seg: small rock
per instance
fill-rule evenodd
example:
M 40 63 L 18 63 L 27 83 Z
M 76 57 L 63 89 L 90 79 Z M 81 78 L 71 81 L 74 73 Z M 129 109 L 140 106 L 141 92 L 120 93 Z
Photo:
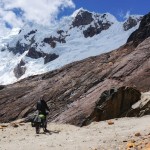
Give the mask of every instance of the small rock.
M 109 65 L 112 66 L 114 64 L 111 62 L 109 62 Z
M 131 142 L 128 142 L 127 144 L 127 148 L 134 148 L 135 146 L 135 144 Z
M 142 135 L 138 132 L 134 134 L 136 135 L 134 136 L 140 136 Z
M 39 134 L 34 135 L 37 136 L 39 136 Z
M 17 128 L 19 126 L 15 123 L 11 123 L 10 125 L 15 128 Z
M 24 123 L 19 123 L 20 126 L 24 126 L 26 124 Z
M 114 122 L 110 120 L 106 122 L 109 124 L 107 125 L 113 125 L 114 123 Z
M 8 127 L 8 125 L 3 124 L 5 125 L 0 125 L 3 129 L 4 128 Z
M 134 140 L 129 141 L 132 143 L 133 143 L 137 142 Z

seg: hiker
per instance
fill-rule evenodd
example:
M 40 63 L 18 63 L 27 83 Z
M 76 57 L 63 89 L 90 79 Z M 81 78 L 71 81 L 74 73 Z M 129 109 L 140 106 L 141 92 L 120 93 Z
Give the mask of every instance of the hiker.
M 43 96 L 41 96 L 39 101 L 37 102 L 37 106 L 36 106 L 38 111 L 38 115 L 44 115 L 45 117 L 45 119 L 48 113 L 45 111 L 50 111 L 49 106 L 48 108 L 47 104 L 43 98 Z M 47 124 L 46 122 L 45 130 L 48 131 L 47 128 Z M 45 120 L 47 123 L 46 119 Z

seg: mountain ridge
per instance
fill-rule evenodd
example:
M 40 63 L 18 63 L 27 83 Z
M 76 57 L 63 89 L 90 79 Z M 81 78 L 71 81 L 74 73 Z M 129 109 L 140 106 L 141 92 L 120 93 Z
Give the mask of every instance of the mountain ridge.
M 131 33 L 138 28 L 141 16 L 132 16 L 124 22 L 119 23 L 115 17 L 108 13 L 102 14 L 93 13 L 83 9 L 80 9 L 74 13 L 71 17 L 67 17 L 63 19 L 58 23 L 53 25 L 50 27 L 45 27 L 37 24 L 27 25 L 21 30 L 18 35 L 12 36 L 12 40 L 7 40 L 1 49 L 2 56 L 5 56 L 5 59 L 3 58 L 1 63 L 3 64 L 0 68 L 0 84 L 9 84 L 26 77 L 32 75 L 44 73 L 61 67 L 72 62 L 84 59 L 91 56 L 95 56 L 105 52 L 108 52 L 112 50 L 117 48 L 125 43 Z M 25 63 L 24 66 L 19 65 L 22 61 Z M 7 54 L 11 56 L 6 57 Z
M 17 83 L 2 87 L 2 90 L 0 90 L 0 122 L 8 122 L 17 119 L 26 117 L 30 115 L 34 112 L 34 106 L 41 95 L 44 95 L 44 98 L 47 102 L 50 108 L 51 112 L 48 117 L 49 121 L 53 121 L 73 124 L 78 125 L 86 118 L 90 115 L 94 108 L 97 101 L 103 92 L 112 88 L 113 87 L 117 88 L 125 86 L 133 87 L 137 89 L 141 92 L 146 92 L 150 91 L 149 85 L 150 81 L 150 37 L 146 38 L 146 36 L 142 43 L 139 38 L 139 45 L 135 47 L 134 43 L 134 39 L 130 42 L 113 51 L 102 54 L 98 56 L 91 57 L 80 61 L 74 62 L 65 66 L 60 69 L 55 70 L 50 72 L 39 75 L 29 77 L 19 81 Z M 142 109 L 147 109 L 148 106 L 146 104 L 146 108 L 138 109 L 137 110 L 136 114 L 140 113 L 140 111 L 145 111 Z M 150 28 L 149 21 L 142 28 Z M 145 30 L 141 29 L 134 32 L 144 32 Z M 142 23 L 145 22 L 145 19 L 140 22 Z M 12 109 L 10 111 L 10 105 Z

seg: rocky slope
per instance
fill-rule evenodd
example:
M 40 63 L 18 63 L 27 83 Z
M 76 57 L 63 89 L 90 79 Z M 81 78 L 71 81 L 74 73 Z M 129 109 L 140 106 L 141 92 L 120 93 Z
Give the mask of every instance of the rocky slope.
M 49 26 L 43 26 L 36 24 L 32 24 L 26 25 L 18 32 L 18 30 L 14 31 L 8 37 L 0 38 L 0 84 L 9 84 L 29 76 L 44 73 L 53 70 L 57 69 L 69 63 L 87 58 L 91 56 L 95 56 L 105 52 L 108 52 L 121 46 L 125 44 L 130 34 L 137 29 L 143 16 L 133 15 L 128 18 L 124 22 L 120 22 L 112 15 L 108 13 L 102 14 L 86 11 L 88 10 L 80 9 L 73 13 L 73 15 L 63 18 L 59 21 Z
M 134 39 L 130 42 L 119 48 L 111 52 L 103 54 L 99 56 L 91 57 L 87 59 L 77 62 L 72 63 L 60 69 L 47 73 L 40 75 L 32 76 L 22 80 L 14 84 L 6 86 L 1 86 L 0 95 L 0 122 L 7 122 L 18 118 L 27 117 L 30 113 L 34 112 L 34 106 L 41 95 L 43 95 L 49 106 L 51 111 L 48 117 L 49 121 L 74 124 L 81 126 L 83 121 L 93 112 L 95 106 L 95 102 L 97 102 L 101 95 L 103 91 L 108 90 L 113 87 L 118 88 L 122 86 L 130 86 L 135 88 L 143 92 L 150 91 L 150 37 L 145 36 L 140 44 L 140 38 L 139 41 L 139 45 L 135 47 L 134 43 Z M 142 28 L 150 28 L 149 19 L 146 25 Z M 145 21 L 145 17 L 141 22 L 142 25 Z M 124 101 L 129 101 L 132 99 L 124 99 Z M 131 110 L 131 103 L 128 109 Z M 145 109 L 150 107 L 148 104 Z M 142 29 L 141 32 L 146 30 Z M 118 117 L 117 115 L 112 117 Z M 136 31 L 137 33 L 140 28 Z M 136 103 L 137 100 L 133 102 Z

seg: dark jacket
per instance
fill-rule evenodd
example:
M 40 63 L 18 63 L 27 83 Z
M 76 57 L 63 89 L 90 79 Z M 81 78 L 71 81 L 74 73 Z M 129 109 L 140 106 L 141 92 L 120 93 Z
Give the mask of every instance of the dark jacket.
M 39 114 L 42 114 L 46 116 L 47 115 L 46 110 L 50 111 L 49 107 L 48 107 L 46 102 L 43 100 L 39 100 L 37 103 L 37 109 L 39 112 Z

